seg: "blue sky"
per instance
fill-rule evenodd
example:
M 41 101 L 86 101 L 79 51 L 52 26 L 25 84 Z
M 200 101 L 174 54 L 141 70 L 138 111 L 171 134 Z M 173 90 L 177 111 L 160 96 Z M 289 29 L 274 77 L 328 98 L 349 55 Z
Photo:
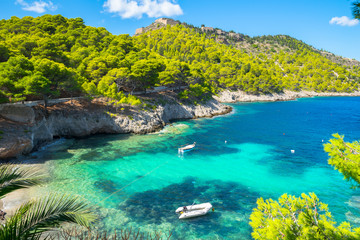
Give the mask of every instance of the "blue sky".
M 221 0 L 122 0 L 0 0 L 1 4 L 0 13 L 3 19 L 8 19 L 12 16 L 22 17 L 27 16 L 40 16 L 44 14 L 60 14 L 69 18 L 82 17 L 87 25 L 98 27 L 104 27 L 114 34 L 134 34 L 136 28 L 149 25 L 156 19 L 160 17 L 169 17 L 198 26 L 202 24 L 227 30 L 231 30 L 252 36 L 284 34 L 289 35 L 305 42 L 319 49 L 323 49 L 344 57 L 353 58 L 360 60 L 360 22 L 352 19 L 351 10 L 351 0 L 302 0 L 298 1 L 284 0 Z

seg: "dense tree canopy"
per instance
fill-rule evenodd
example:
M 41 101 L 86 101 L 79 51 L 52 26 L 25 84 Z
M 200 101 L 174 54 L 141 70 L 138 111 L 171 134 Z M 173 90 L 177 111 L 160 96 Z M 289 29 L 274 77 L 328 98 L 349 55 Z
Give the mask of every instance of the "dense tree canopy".
M 86 26 L 81 18 L 68 19 L 58 15 L 45 15 L 37 18 L 25 17 L 21 19 L 16 17 L 0 21 L 0 102 L 29 100 L 34 99 L 47 99 L 57 97 L 68 97 L 89 94 L 93 96 L 100 95 L 116 99 L 123 102 L 138 103 L 135 98 L 127 95 L 122 92 L 144 91 L 155 86 L 186 87 L 179 96 L 185 99 L 192 95 L 204 98 L 223 89 L 242 90 L 249 93 L 267 93 L 280 92 L 286 89 L 297 91 L 302 90 L 337 92 L 350 92 L 357 90 L 360 77 L 360 69 L 357 65 L 351 67 L 335 63 L 324 57 L 310 46 L 298 40 L 285 36 L 267 36 L 251 38 L 245 35 L 235 44 L 221 44 L 213 33 L 202 33 L 199 29 L 186 24 L 166 27 L 133 37 L 126 35 L 113 35 L 105 29 Z

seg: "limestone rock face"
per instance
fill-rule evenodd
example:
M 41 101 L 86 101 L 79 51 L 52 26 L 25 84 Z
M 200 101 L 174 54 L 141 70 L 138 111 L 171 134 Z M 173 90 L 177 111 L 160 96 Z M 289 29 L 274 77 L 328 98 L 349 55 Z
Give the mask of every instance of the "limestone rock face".
M 201 105 L 166 105 L 163 110 L 162 113 L 162 118 L 165 122 L 169 122 L 170 120 L 177 119 L 190 119 L 195 118 L 210 117 L 218 115 L 227 113 L 231 111 L 231 107 L 221 104 L 215 100 L 211 100 Z
M 42 144 L 50 141 L 55 137 L 85 137 L 94 134 L 104 133 L 107 134 L 130 133 L 142 134 L 153 132 L 159 130 L 172 120 L 179 119 L 188 119 L 204 117 L 210 117 L 231 112 L 231 107 L 221 104 L 215 100 L 211 100 L 203 104 L 199 105 L 190 104 L 185 105 L 175 102 L 167 103 L 163 105 L 159 105 L 156 109 L 148 111 L 138 111 L 134 112 L 130 115 L 118 114 L 120 115 L 112 115 L 98 109 L 89 110 L 89 109 L 67 109 L 58 108 L 51 111 L 47 114 L 35 108 L 23 106 L 21 112 L 18 107 L 10 108 L 6 108 L 6 112 L 1 112 L 0 116 L 10 116 L 14 121 L 5 126 L 1 120 L 0 125 L 5 132 L 3 137 L 0 141 L 0 159 L 16 157 L 22 154 L 26 154 L 35 149 Z
M 25 154 L 30 152 L 33 148 L 33 144 L 30 138 L 18 137 L 13 137 L 11 138 L 7 138 L 6 141 L 0 141 L 0 159 L 4 159 L 12 157 L 15 157 L 21 154 Z
M 106 113 L 95 112 L 79 111 L 75 112 L 67 113 L 61 111 L 57 111 L 49 116 L 46 121 L 46 125 L 52 135 L 57 136 L 82 137 L 88 136 L 92 134 L 101 133 L 119 133 L 119 129 L 109 115 L 105 114 Z
M 0 106 L 0 116 L 7 119 L 17 122 L 26 123 L 34 123 L 35 119 L 35 114 L 32 108 L 25 105 L 19 104 L 15 104 L 13 105 L 6 105 Z
M 181 119 L 189 119 L 205 117 L 210 117 L 218 115 L 227 113 L 231 111 L 231 107 L 221 104 L 214 100 L 211 100 L 201 105 L 183 105 L 176 103 L 165 104 L 164 106 L 159 106 L 153 111 L 147 112 L 143 111 L 138 113 L 134 115 L 132 120 L 128 117 L 119 117 L 115 118 L 115 122 L 120 128 L 122 133 L 137 133 L 139 134 L 152 132 L 156 131 L 160 129 L 172 120 Z

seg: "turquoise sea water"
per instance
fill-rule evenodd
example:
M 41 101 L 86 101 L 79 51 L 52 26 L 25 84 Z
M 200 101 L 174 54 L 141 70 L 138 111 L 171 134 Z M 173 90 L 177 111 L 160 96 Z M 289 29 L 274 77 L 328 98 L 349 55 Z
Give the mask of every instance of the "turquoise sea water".
M 360 97 L 327 97 L 325 98 L 311 98 L 285 102 L 233 104 L 234 112 L 228 115 L 214 118 L 174 122 L 159 133 L 146 135 L 103 135 L 77 140 L 60 140 L 36 154 L 37 158 L 44 161 L 51 178 L 42 190 L 47 191 L 68 192 L 81 196 L 97 207 L 100 218 L 97 224 L 99 229 L 109 231 L 131 227 L 146 232 L 158 231 L 165 232 L 171 231 L 174 239 L 250 239 L 249 215 L 255 206 L 257 198 L 277 198 L 284 193 L 299 195 L 303 192 L 315 192 L 322 202 L 327 203 L 337 222 L 347 220 L 357 226 L 360 219 L 359 190 L 351 190 L 349 184 L 343 180 L 341 175 L 327 164 L 327 157 L 322 145 L 330 139 L 332 133 L 345 134 L 347 142 L 360 139 Z M 211 202 L 216 210 L 203 217 L 187 220 L 179 220 L 174 210 L 180 206 L 194 203 Z M 177 147 L 197 141 L 196 149 L 179 157 Z

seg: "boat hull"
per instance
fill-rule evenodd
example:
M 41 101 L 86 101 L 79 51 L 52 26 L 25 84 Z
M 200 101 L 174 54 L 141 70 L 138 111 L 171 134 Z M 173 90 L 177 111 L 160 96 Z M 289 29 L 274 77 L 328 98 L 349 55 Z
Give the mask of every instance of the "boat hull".
M 204 204 L 200 204 L 194 205 L 186 206 L 186 210 L 184 212 L 184 207 L 179 207 L 176 211 L 176 213 L 180 213 L 179 219 L 186 219 L 201 216 L 205 215 L 212 207 L 213 206 L 209 203 L 202 203 Z
M 201 203 L 203 204 L 199 204 L 186 206 L 188 212 L 189 211 L 199 210 L 207 208 L 211 209 L 212 207 L 211 203 Z M 174 212 L 179 213 L 183 211 L 184 211 L 184 207 L 180 207 Z
M 178 152 L 181 153 L 188 151 L 190 151 L 194 149 L 196 144 L 194 143 L 195 144 L 188 145 L 184 147 L 178 149 Z
M 205 215 L 210 209 L 201 209 L 203 210 L 198 210 L 187 212 L 182 213 L 179 217 L 179 219 L 185 219 L 197 217 Z

